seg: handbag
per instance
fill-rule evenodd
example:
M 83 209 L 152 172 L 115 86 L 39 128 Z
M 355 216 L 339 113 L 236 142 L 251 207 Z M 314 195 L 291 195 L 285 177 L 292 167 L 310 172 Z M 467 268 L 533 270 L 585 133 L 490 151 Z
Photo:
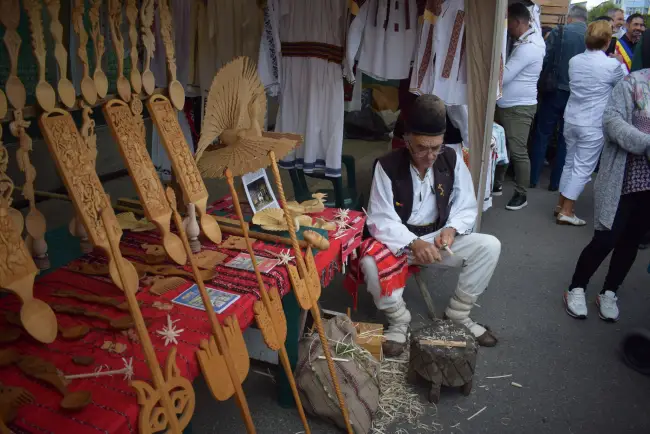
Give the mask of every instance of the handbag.
M 562 54 L 562 46 L 564 30 L 564 26 L 560 25 L 558 28 L 559 38 L 555 41 L 556 47 L 552 62 L 543 69 L 538 82 L 538 91 L 543 93 L 555 91 L 557 88 L 557 71 Z M 559 50 L 557 46 L 559 43 Z

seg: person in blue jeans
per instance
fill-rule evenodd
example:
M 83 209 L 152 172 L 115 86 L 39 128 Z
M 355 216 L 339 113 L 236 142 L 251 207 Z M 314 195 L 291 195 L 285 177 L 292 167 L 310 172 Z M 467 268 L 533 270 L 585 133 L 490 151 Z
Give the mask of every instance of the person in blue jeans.
M 549 141 L 558 128 L 557 145 L 557 152 L 553 165 L 549 190 L 556 192 L 559 188 L 559 184 L 566 157 L 566 146 L 563 135 L 564 123 L 564 113 L 570 94 L 568 69 L 569 61 L 572 57 L 585 51 L 585 35 L 587 28 L 587 11 L 583 6 L 575 5 L 570 10 L 566 26 L 554 28 L 546 40 L 546 54 L 544 60 L 543 71 L 555 67 L 557 88 L 540 95 L 540 102 L 537 112 L 537 121 L 531 153 L 531 166 L 530 187 L 533 188 L 537 186 L 543 166 Z

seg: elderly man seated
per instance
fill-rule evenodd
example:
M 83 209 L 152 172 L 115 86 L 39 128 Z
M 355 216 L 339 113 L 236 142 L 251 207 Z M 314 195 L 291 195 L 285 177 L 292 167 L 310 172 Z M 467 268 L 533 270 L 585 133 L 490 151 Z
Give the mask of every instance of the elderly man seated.
M 463 263 L 458 285 L 445 312 L 446 317 L 467 327 L 477 339 L 480 345 L 490 347 L 496 345 L 497 340 L 491 332 L 471 319 L 469 314 L 478 297 L 486 289 L 499 259 L 500 243 L 494 236 L 472 232 L 477 216 L 477 203 L 469 170 L 453 149 L 444 147 L 443 140 L 446 124 L 445 104 L 437 97 L 432 95 L 422 95 L 414 103 L 405 124 L 406 148 L 398 149 L 377 160 L 369 201 L 367 225 L 372 238 L 365 240 L 360 249 L 360 260 L 358 270 L 362 272 L 369 292 L 373 296 L 376 306 L 385 313 L 390 325 L 385 333 L 384 354 L 390 357 L 398 355 L 404 350 L 411 316 L 402 297 L 408 273 L 408 265 L 430 265 L 436 263 L 449 266 L 455 262 Z

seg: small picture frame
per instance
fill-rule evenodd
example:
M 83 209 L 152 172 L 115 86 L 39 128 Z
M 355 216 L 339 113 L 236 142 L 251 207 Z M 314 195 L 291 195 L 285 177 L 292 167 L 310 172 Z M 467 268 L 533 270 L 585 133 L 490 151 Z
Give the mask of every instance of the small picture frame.
M 242 181 L 247 198 L 253 212 L 256 213 L 267 208 L 279 208 L 279 205 L 276 199 L 265 170 L 263 168 L 257 171 L 249 173 L 242 176 Z

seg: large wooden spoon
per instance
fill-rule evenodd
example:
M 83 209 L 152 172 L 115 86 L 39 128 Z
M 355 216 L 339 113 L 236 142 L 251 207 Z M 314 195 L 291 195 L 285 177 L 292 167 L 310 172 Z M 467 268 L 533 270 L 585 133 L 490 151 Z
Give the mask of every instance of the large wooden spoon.
M 138 69 L 138 53 L 137 44 L 138 36 L 136 23 L 138 15 L 138 9 L 137 0 L 126 0 L 126 14 L 129 25 L 129 37 L 131 45 L 130 52 L 131 65 L 130 82 L 134 93 L 139 94 L 142 90 L 142 81 L 140 73 Z
M 74 87 L 71 82 L 67 77 L 67 68 L 68 54 L 63 42 L 63 27 L 59 19 L 60 6 L 60 0 L 44 0 L 50 17 L 50 32 L 55 44 L 55 57 L 58 66 L 60 78 L 57 86 L 59 97 L 66 107 L 71 108 L 75 105 L 76 99 L 76 92 Z
M 82 65 L 83 73 L 81 83 L 81 92 L 84 99 L 89 105 L 94 105 L 97 99 L 97 91 L 94 80 L 89 75 L 89 62 L 87 52 L 88 35 L 87 34 L 84 23 L 84 0 L 76 0 L 72 12 L 72 19 L 74 30 L 78 37 L 79 41 L 79 46 L 77 50 L 77 55 Z
M 122 0 L 108 0 L 109 10 L 109 24 L 112 42 L 114 47 L 117 59 L 117 91 L 120 98 L 126 102 L 129 102 L 131 98 L 131 87 L 128 79 L 123 75 L 124 65 L 124 39 L 121 31 L 122 15 Z
M 161 35 L 165 48 L 169 74 L 169 97 L 172 103 L 177 110 L 182 110 L 185 103 L 185 92 L 183 86 L 177 79 L 176 75 L 177 71 L 173 33 L 173 25 L 170 7 L 168 0 L 159 0 L 160 13 Z
M 68 391 L 63 380 L 59 374 L 55 365 L 35 356 L 22 356 L 18 363 L 18 367 L 22 370 L 24 374 L 42 381 L 56 388 L 63 396 L 63 398 L 60 404 L 61 408 L 68 410 L 79 410 L 88 405 L 91 401 L 91 392 L 82 390 L 71 392 Z
M 155 0 L 143 0 L 140 10 L 141 28 L 142 35 L 141 37 L 145 50 L 144 66 L 142 76 L 142 84 L 147 95 L 151 95 L 155 89 L 155 78 L 153 73 L 150 68 L 151 59 L 155 50 L 155 38 L 151 29 L 154 19 L 154 4 Z
M 12 106 L 17 109 L 24 108 L 26 100 L 26 92 L 22 83 L 17 74 L 19 49 L 22 41 L 17 31 L 20 19 L 20 5 L 19 0 L 0 0 L 0 20 L 5 28 L 4 38 L 3 39 L 9 55 L 10 61 L 10 68 L 9 75 L 5 84 L 6 88 L 7 97 Z
M 43 30 L 42 17 L 42 6 L 40 0 L 23 0 L 23 6 L 28 14 L 32 38 L 32 44 L 34 55 L 38 64 L 39 78 L 35 93 L 37 101 L 43 110 L 47 112 L 54 110 L 56 102 L 56 95 L 54 90 L 51 85 L 47 82 L 45 77 L 46 71 L 46 49 Z
M 102 0 L 92 0 L 92 5 L 89 10 L 89 18 L 91 25 L 91 37 L 93 42 L 95 54 L 95 70 L 93 76 L 94 83 L 99 97 L 103 98 L 107 95 L 108 87 L 108 80 L 102 69 L 102 60 L 105 49 L 104 41 L 104 37 L 101 32 L 100 21 L 100 11 L 102 3 Z

